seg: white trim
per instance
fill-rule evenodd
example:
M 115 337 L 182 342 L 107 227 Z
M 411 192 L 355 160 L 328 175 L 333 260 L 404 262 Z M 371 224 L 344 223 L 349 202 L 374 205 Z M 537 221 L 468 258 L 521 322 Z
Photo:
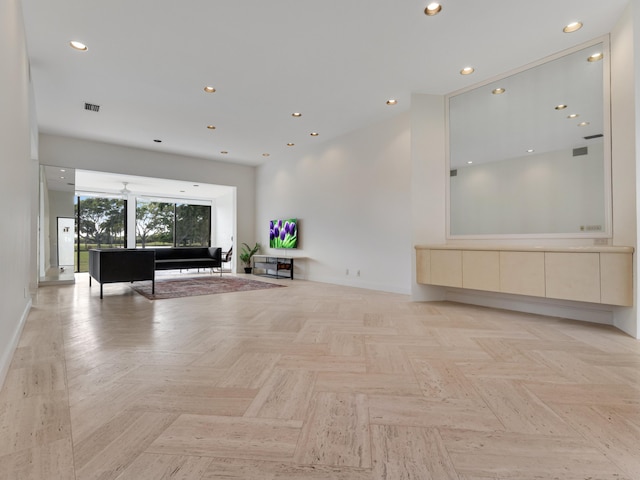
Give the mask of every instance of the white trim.
M 19 341 L 23 328 L 25 324 L 32 305 L 32 301 L 30 298 L 11 339 L 0 360 L 0 389 L 3 387 L 11 362 Z

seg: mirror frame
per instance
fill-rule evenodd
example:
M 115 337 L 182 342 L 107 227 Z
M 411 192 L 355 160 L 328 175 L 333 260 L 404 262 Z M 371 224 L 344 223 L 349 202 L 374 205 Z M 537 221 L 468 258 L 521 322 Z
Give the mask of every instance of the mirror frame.
M 612 239 L 612 215 L 611 154 L 611 115 L 610 106 L 611 102 L 610 75 L 610 43 L 609 36 L 605 35 L 571 48 L 556 53 L 502 74 L 445 95 L 445 123 L 446 145 L 445 149 L 446 177 L 445 185 L 446 207 L 446 240 L 467 239 Z M 451 193 L 449 172 L 451 168 L 450 155 L 450 98 L 474 90 L 503 79 L 545 64 L 602 42 L 605 54 L 603 60 L 603 132 L 604 154 L 603 163 L 604 201 L 604 210 L 605 218 L 603 231 L 597 232 L 535 233 L 518 234 L 451 234 L 451 220 L 450 197 Z

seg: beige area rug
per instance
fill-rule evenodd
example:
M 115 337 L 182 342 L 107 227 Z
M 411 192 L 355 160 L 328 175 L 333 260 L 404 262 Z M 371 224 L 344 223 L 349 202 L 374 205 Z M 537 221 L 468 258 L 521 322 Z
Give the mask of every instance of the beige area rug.
M 284 287 L 283 285 L 242 278 L 227 276 L 210 276 L 212 277 L 193 278 L 195 277 L 174 279 L 156 279 L 155 286 L 155 294 L 151 294 L 152 286 L 151 281 L 139 282 L 130 286 L 133 290 L 151 300 L 175 298 L 203 295 L 237 292 Z

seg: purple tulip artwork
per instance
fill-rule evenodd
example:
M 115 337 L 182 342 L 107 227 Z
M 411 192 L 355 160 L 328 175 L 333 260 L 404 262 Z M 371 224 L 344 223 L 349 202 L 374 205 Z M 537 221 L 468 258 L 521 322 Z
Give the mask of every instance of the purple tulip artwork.
M 278 220 L 272 220 L 270 223 L 270 242 L 269 246 L 272 248 L 297 248 L 297 233 L 298 235 L 297 219 L 282 219 Z

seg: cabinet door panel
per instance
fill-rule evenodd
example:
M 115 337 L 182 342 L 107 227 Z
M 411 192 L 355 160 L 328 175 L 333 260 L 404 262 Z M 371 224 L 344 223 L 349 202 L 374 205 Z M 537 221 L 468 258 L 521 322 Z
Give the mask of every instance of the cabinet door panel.
M 430 283 L 434 285 L 450 286 L 455 287 L 462 287 L 462 252 L 459 250 L 431 250 L 430 261 L 431 274 Z
M 633 277 L 632 254 L 622 253 L 600 253 L 601 285 L 601 302 L 605 304 L 629 306 L 633 306 Z
M 499 256 L 499 252 L 493 251 L 462 251 L 463 288 L 488 291 L 499 291 L 500 287 Z
M 546 297 L 553 298 L 600 303 L 600 282 L 599 253 L 571 253 L 546 252 L 545 259 Z
M 430 284 L 430 250 L 424 249 L 417 249 L 416 252 L 416 279 L 417 283 L 422 284 Z
M 506 293 L 543 297 L 545 296 L 545 261 L 543 252 L 532 252 L 502 251 L 500 254 L 500 291 Z

